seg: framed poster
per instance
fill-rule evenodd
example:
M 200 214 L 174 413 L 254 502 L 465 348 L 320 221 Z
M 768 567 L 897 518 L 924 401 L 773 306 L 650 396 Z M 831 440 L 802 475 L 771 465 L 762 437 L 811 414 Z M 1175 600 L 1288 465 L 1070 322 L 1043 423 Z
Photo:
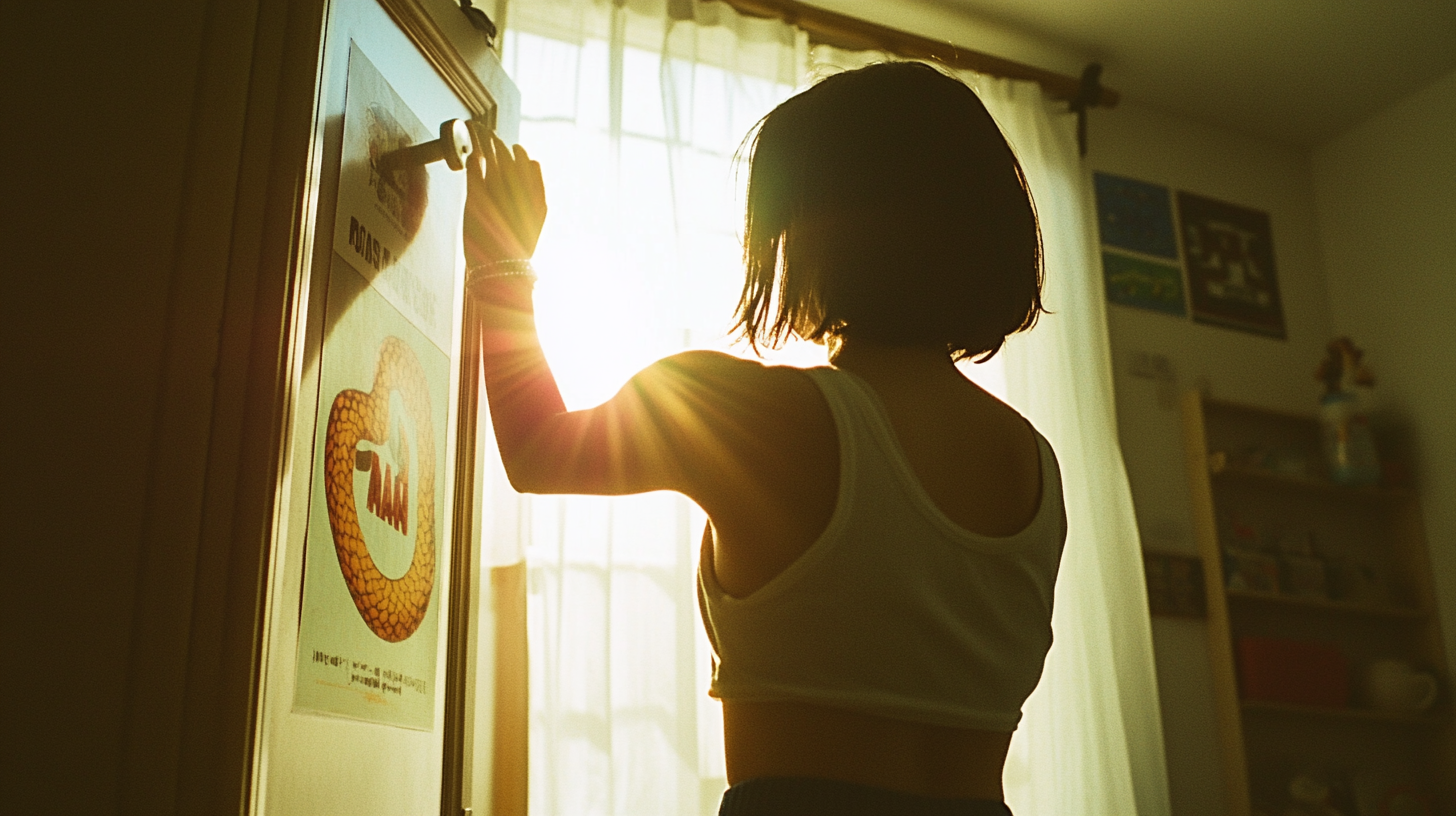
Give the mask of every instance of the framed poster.
M 1110 302 L 1147 309 L 1181 317 L 1186 316 L 1182 272 L 1177 266 L 1145 260 L 1135 256 L 1104 250 L 1102 256 L 1107 297 Z
M 1163 186 L 1098 172 L 1093 176 L 1098 209 L 1099 233 L 1103 246 L 1123 250 L 1142 255 L 1176 261 L 1178 257 L 1169 190 Z
M 1181 191 L 1177 195 L 1184 260 L 1187 269 L 1192 317 L 1199 322 L 1284 339 L 1286 334 L 1275 267 L 1270 221 L 1267 213 Z
M 325 344 L 307 541 L 294 708 L 425 730 L 433 728 L 439 615 L 437 591 L 448 458 L 445 454 L 450 360 L 339 256 L 335 254 L 330 285 L 330 308 L 340 313 Z
M 1180 317 L 1186 316 L 1182 268 L 1177 264 L 1178 256 L 1170 193 L 1167 187 L 1099 172 L 1094 174 L 1106 296 L 1111 303 L 1146 309 Z
M 458 224 L 462 193 L 460 180 L 432 177 L 449 171 L 441 166 L 387 162 L 386 155 L 434 137 L 356 44 L 350 43 L 343 139 L 320 379 L 299 627 L 294 709 L 422 730 L 434 729 L 440 617 L 439 588 L 447 496 L 453 483 L 447 436 Z
M 520 97 L 490 43 L 461 9 L 418 0 L 331 0 L 318 6 L 317 51 L 293 49 L 295 100 L 315 93 L 307 134 L 294 133 L 296 153 L 277 166 L 286 193 L 276 204 L 296 212 L 286 246 L 292 260 L 284 461 L 278 472 L 275 530 L 268 570 L 267 619 L 248 803 L 259 816 L 346 812 L 364 816 L 489 810 L 499 773 L 477 768 L 493 750 L 497 704 L 488 681 L 498 664 L 491 634 L 497 628 L 490 594 L 477 604 L 475 479 L 478 423 L 461 250 L 461 217 L 467 178 L 442 161 L 408 164 L 395 150 L 435 140 L 442 123 L 463 119 L 492 128 L 514 142 Z

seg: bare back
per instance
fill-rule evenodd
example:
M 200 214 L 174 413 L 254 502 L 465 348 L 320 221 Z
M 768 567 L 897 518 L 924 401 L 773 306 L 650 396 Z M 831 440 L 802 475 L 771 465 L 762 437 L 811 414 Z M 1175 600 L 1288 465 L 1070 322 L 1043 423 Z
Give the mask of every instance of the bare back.
M 961 376 L 945 357 L 913 349 L 843 348 L 834 362 L 868 382 L 885 405 L 895 435 L 923 489 L 949 519 L 970 532 L 999 537 L 1017 533 L 1033 519 L 1041 500 L 1040 458 L 1034 432 L 1018 414 Z M 765 703 L 724 700 L 724 714 L 729 783 L 765 776 L 807 776 L 837 779 L 927 795 L 999 799 L 1009 734 L 921 724 L 796 702 Z M 760 417 L 764 442 L 778 442 L 753 459 L 754 480 L 762 480 L 764 493 L 785 499 L 768 504 L 707 507 L 712 523 L 705 550 L 720 587 L 739 598 L 749 595 L 789 566 L 817 540 L 833 513 L 840 474 L 836 429 L 827 405 L 807 375 L 787 369 L 768 369 L 778 381 L 773 386 L 783 409 L 777 419 Z

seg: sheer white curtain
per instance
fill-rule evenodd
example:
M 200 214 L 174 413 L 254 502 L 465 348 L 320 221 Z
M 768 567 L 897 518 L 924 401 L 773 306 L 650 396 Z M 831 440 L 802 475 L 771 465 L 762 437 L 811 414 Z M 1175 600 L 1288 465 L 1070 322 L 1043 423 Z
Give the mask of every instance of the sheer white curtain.
M 959 76 L 975 89 L 1015 150 L 1036 204 L 1045 253 L 1045 305 L 1054 313 L 1044 316 L 1033 331 L 1013 337 L 993 362 L 1000 361 L 1001 396 L 1029 418 L 1054 445 L 1062 471 L 1070 529 L 1055 595 L 1054 640 L 1042 680 L 1024 708 L 1024 717 L 1013 740 L 1004 779 L 1007 801 L 1018 816 L 1128 815 L 1161 816 L 1170 812 L 1160 716 L 1138 531 L 1117 437 L 1107 325 L 1093 230 L 1094 218 L 1087 179 L 1076 149 L 1075 120 L 1063 104 L 1046 101 L 1038 85 L 960 72 Z M 817 77 L 894 57 L 873 51 L 848 52 L 817 45 L 810 53 L 810 71 Z
M 543 344 L 569 407 L 588 407 L 609 398 L 633 373 L 657 359 L 688 347 L 728 348 L 725 336 L 741 284 L 741 203 L 731 159 L 751 126 L 799 85 L 806 48 L 802 34 L 780 22 L 739 17 L 722 3 L 570 0 L 513 0 L 502 56 L 522 95 L 521 141 L 544 166 L 550 212 L 535 261 L 541 277 L 535 292 Z M 530 665 L 530 811 L 535 816 L 714 814 L 725 786 L 719 704 L 706 696 L 711 662 L 696 610 L 694 569 L 704 518 L 696 506 L 671 493 L 630 497 L 522 497 L 514 531 L 527 561 Z M 823 350 L 811 346 L 789 351 L 788 357 L 822 364 Z
M 1117 436 L 1107 324 L 1093 229 L 1094 219 L 1086 176 L 1078 158 L 1074 120 L 1063 104 L 1049 106 L 1033 83 L 968 77 L 1015 146 L 1032 190 L 1042 228 L 1047 271 L 1046 304 L 1052 311 L 1033 332 L 1013 338 L 1004 352 L 1008 400 L 1040 428 L 1057 450 L 1066 488 L 1069 534 L 1057 588 L 1053 624 L 1055 640 L 1041 685 L 1028 701 L 1006 773 L 1010 799 L 1023 814 L 1166 814 L 1170 811 L 1161 723 L 1139 537 Z
M 726 347 L 724 332 L 741 283 L 739 232 L 742 200 L 730 160 L 752 123 L 799 86 L 811 61 L 817 75 L 887 57 L 816 47 L 811 60 L 803 34 L 780 22 L 741 18 L 722 4 L 680 0 L 512 0 L 503 57 L 522 94 L 521 140 L 544 165 L 551 213 L 538 252 L 537 302 L 544 345 L 569 407 L 584 407 L 607 399 L 631 374 L 659 357 L 687 347 Z M 1036 86 L 967 75 L 1007 133 L 1027 172 L 1042 222 L 1048 265 L 1047 303 L 1056 312 L 990 363 L 965 370 L 1027 414 L 1055 445 L 1062 462 L 1072 530 L 1057 592 L 1054 645 L 1043 682 L 1028 704 L 1006 773 L 1008 799 L 1019 815 L 1168 813 L 1165 769 L 1136 529 L 1116 439 L 1105 323 L 1090 230 L 1087 189 L 1067 120 L 1044 102 Z M 686 500 L 665 493 L 626 498 L 524 497 L 517 502 L 498 481 L 487 501 L 497 507 L 495 537 L 512 537 L 527 557 L 531 664 L 530 808 L 534 816 L 712 814 L 724 786 L 719 707 L 706 696 L 709 662 L 692 592 L 702 514 Z M 785 362 L 822 363 L 822 349 L 800 345 L 779 355 Z

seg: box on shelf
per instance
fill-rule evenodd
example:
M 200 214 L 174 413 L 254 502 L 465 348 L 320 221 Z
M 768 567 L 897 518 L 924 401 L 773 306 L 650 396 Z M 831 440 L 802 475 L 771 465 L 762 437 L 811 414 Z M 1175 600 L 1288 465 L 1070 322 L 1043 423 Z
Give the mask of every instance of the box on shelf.
M 1276 638 L 1247 636 L 1238 638 L 1237 650 L 1241 692 L 1244 699 L 1310 706 L 1340 708 L 1348 707 L 1350 699 L 1350 670 L 1348 658 L 1336 647 L 1329 644 Z
M 1275 557 L 1262 553 L 1229 550 L 1225 556 L 1225 571 L 1227 588 L 1234 591 L 1253 592 L 1276 594 L 1281 590 L 1279 561 Z

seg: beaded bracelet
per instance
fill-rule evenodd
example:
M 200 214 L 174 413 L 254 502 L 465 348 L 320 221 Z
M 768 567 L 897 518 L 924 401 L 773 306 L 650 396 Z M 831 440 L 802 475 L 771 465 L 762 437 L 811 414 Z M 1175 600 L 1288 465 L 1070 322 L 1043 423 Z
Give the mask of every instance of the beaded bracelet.
M 473 281 L 479 281 L 510 277 L 525 277 L 534 282 L 538 277 L 534 271 L 530 259 L 505 259 L 473 265 L 467 268 L 467 278 Z M 493 267 L 507 267 L 506 271 L 495 272 L 480 274 L 485 270 Z

